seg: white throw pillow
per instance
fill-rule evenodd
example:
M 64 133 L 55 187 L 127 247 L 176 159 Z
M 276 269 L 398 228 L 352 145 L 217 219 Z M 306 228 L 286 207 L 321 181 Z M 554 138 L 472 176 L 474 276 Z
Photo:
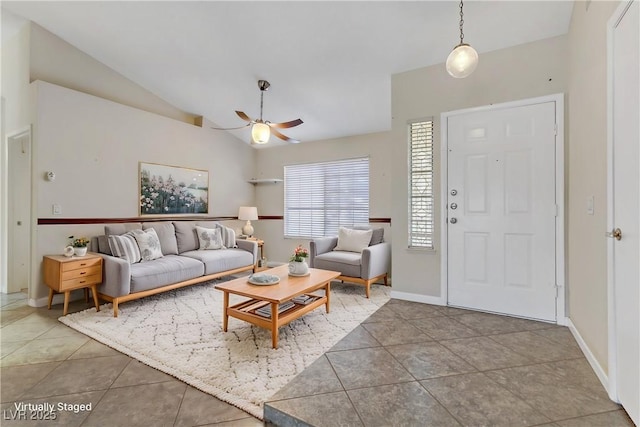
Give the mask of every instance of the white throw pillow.
M 369 246 L 372 236 L 373 230 L 360 230 L 350 229 L 340 226 L 338 234 L 338 243 L 334 250 L 356 252 L 360 253 Z
M 149 261 L 163 257 L 160 242 L 157 234 L 153 227 L 145 230 L 133 230 L 132 232 L 138 244 L 140 251 L 142 261 Z
M 108 244 L 113 256 L 126 260 L 131 264 L 137 263 L 141 260 L 141 256 L 137 241 L 136 240 L 131 232 L 128 232 L 122 235 L 108 235 Z
M 220 228 L 210 229 L 198 226 L 196 226 L 196 230 L 200 245 L 200 250 L 209 250 L 226 249 L 224 245 L 222 237 Z

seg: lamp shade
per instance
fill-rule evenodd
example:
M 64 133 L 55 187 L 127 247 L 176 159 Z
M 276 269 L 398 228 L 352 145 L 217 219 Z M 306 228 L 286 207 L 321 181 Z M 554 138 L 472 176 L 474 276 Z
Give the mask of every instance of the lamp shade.
M 264 144 L 268 143 L 270 136 L 270 127 L 264 123 L 257 122 L 253 124 L 251 133 L 253 141 L 258 144 Z
M 239 208 L 238 219 L 241 220 L 247 220 L 249 221 L 254 220 L 258 220 L 258 216 L 257 209 L 256 207 L 248 207 L 242 206 Z
M 446 61 L 446 68 L 448 73 L 455 78 L 464 78 L 470 75 L 476 68 L 478 64 L 478 53 L 470 45 L 462 43 L 455 47 L 453 51 L 449 55 Z

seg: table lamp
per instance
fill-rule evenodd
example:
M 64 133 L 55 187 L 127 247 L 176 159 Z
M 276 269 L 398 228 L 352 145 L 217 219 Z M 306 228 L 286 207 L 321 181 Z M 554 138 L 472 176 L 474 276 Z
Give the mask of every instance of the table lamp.
M 253 235 L 254 229 L 251 224 L 251 220 L 258 220 L 258 215 L 256 207 L 250 207 L 242 206 L 239 208 L 238 219 L 241 220 L 247 220 L 246 224 L 242 228 L 242 232 L 246 235 L 251 237 Z

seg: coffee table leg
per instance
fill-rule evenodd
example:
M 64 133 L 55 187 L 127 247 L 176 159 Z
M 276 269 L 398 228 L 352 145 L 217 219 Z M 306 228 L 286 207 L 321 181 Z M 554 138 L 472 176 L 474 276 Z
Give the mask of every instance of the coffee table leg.
M 228 323 L 228 313 L 229 297 L 229 293 L 225 291 L 222 293 L 224 294 L 223 301 L 223 331 L 227 333 Z
M 327 299 L 326 304 L 326 312 L 329 313 L 330 311 L 330 281 L 326 283 L 325 291 Z
M 271 303 L 272 323 L 272 347 L 275 349 L 279 348 L 278 347 L 278 319 L 279 315 L 278 310 L 278 303 Z

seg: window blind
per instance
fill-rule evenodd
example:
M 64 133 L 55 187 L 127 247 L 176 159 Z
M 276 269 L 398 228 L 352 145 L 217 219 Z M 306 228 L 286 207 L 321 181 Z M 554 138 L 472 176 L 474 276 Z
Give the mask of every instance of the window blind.
M 409 247 L 433 249 L 434 221 L 433 167 L 433 119 L 424 119 L 419 121 L 413 121 L 409 123 L 409 216 L 408 220 L 409 228 Z
M 337 235 L 339 226 L 351 226 L 369 223 L 369 158 L 357 158 L 353 159 L 319 163 L 284 166 L 284 181 L 285 203 L 284 209 L 285 237 L 308 238 Z

